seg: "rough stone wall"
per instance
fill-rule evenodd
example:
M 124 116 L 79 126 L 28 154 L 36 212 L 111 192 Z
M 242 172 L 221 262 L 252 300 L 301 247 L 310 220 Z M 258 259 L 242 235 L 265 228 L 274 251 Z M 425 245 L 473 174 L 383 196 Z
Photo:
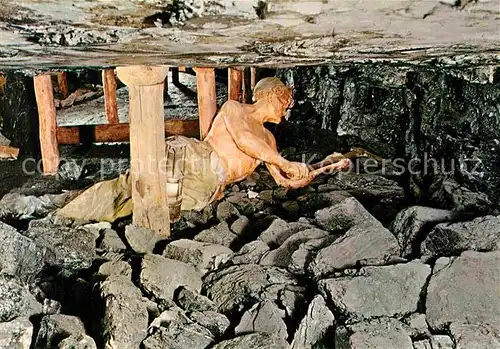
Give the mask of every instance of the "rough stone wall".
M 387 158 L 402 158 L 414 170 L 424 170 L 424 164 L 434 168 L 427 175 L 407 177 L 414 181 L 433 181 L 437 172 L 450 175 L 476 189 L 497 197 L 500 193 L 500 83 L 498 67 L 454 68 L 426 68 L 414 66 L 397 66 L 377 64 L 355 64 L 346 66 L 335 66 L 302 67 L 277 71 L 277 75 L 295 87 L 296 104 L 289 123 L 279 128 L 277 134 L 281 147 L 294 146 L 301 149 L 314 147 L 326 151 L 338 151 L 353 146 L 359 146 Z M 436 159 L 438 166 L 429 159 Z M 451 174 L 451 165 L 455 170 Z
M 0 129 L 4 135 L 11 141 L 11 145 L 20 148 L 23 155 L 34 155 L 39 154 L 38 115 L 35 95 L 34 91 L 33 78 L 18 72 L 9 71 L 5 74 L 7 81 L 4 87 L 4 94 L 0 95 Z

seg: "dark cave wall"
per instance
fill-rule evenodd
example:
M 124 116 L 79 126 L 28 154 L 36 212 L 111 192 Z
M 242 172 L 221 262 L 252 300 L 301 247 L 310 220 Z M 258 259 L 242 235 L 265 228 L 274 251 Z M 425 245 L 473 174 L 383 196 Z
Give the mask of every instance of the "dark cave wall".
M 40 155 L 38 129 L 38 115 L 34 87 L 33 78 L 25 75 L 21 72 L 9 71 L 5 74 L 7 82 L 4 88 L 4 92 L 0 97 L 0 127 L 2 134 L 10 140 L 12 146 L 20 148 L 22 156 Z
M 279 70 L 276 75 L 295 87 L 294 97 L 296 101 L 292 117 L 286 125 L 280 126 L 276 133 L 280 147 L 294 146 L 300 149 L 317 148 L 325 152 L 344 151 L 351 146 L 359 146 L 387 158 L 403 158 L 416 175 L 407 177 L 420 182 L 430 182 L 443 172 L 473 189 L 483 191 L 496 198 L 500 197 L 500 89 L 499 68 L 486 67 L 468 68 L 443 68 L 394 66 L 385 64 L 307 67 Z M 438 166 L 431 160 L 427 160 L 427 169 L 433 165 L 433 170 L 423 175 L 425 159 L 436 159 Z

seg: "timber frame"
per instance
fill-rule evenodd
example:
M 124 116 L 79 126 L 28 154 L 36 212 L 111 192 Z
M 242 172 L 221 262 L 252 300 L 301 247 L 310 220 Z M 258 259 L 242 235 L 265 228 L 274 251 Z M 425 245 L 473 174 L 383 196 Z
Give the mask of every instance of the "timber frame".
M 215 72 L 215 68 L 195 68 L 197 85 L 199 120 L 164 120 L 164 96 L 166 92 L 168 68 L 163 66 L 155 67 L 145 66 L 116 67 L 118 78 L 128 86 L 130 98 L 129 103 L 129 123 L 119 123 L 117 110 L 115 69 L 107 68 L 102 71 L 106 117 L 107 121 L 106 125 L 57 126 L 51 74 L 42 74 L 34 76 L 34 86 L 38 106 L 43 169 L 44 174 L 53 175 L 57 173 L 60 160 L 58 144 L 78 144 L 84 142 L 131 142 L 131 173 L 133 186 L 132 197 L 134 208 L 134 224 L 154 230 L 163 235 L 168 236 L 170 231 L 168 205 L 165 190 L 165 174 L 160 167 L 165 156 L 165 136 L 174 135 L 181 135 L 203 139 L 207 134 L 217 111 Z M 228 95 L 230 99 L 242 100 L 244 87 L 243 70 L 229 69 Z M 57 73 L 59 88 L 63 96 L 68 96 L 69 92 L 65 73 Z M 179 84 L 179 68 L 173 67 L 172 72 L 174 83 Z M 146 158 L 153 163 L 153 172 L 151 166 L 145 167 L 143 162 Z

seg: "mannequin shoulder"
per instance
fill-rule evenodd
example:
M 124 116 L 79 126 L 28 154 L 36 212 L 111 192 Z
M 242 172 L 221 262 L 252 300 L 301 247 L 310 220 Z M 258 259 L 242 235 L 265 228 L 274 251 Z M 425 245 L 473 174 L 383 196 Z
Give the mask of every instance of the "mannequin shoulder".
M 236 101 L 232 100 L 227 100 L 221 107 L 219 113 L 230 114 L 238 114 L 242 113 L 243 109 L 243 108 L 242 104 Z

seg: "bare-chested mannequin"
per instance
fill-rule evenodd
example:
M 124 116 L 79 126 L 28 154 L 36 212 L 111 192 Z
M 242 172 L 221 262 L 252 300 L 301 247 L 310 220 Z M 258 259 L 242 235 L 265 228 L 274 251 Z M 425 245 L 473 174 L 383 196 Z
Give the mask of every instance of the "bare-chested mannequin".
M 267 122 L 278 124 L 288 115 L 293 104 L 292 91 L 277 78 L 265 78 L 255 86 L 253 104 L 244 104 L 231 100 L 224 103 L 214 120 L 207 136 L 202 142 L 180 136 L 175 136 L 167 140 L 167 144 L 180 143 L 191 148 L 185 162 L 182 202 L 182 210 L 194 209 L 198 210 L 223 197 L 224 189 L 229 185 L 247 178 L 263 162 L 277 183 L 282 186 L 290 188 L 299 188 L 307 185 L 319 174 L 328 170 L 339 170 L 350 166 L 350 161 L 339 154 L 334 154 L 320 163 L 309 166 L 303 163 L 288 161 L 279 154 L 274 136 L 264 125 Z
M 265 78 L 257 84 L 254 91 L 254 104 L 244 104 L 234 101 L 227 101 L 221 108 L 214 120 L 208 135 L 203 141 L 177 136 L 167 139 L 167 144 L 183 144 L 187 150 L 184 166 L 181 210 L 198 210 L 223 197 L 224 189 L 229 185 L 244 179 L 253 173 L 257 166 L 264 163 L 275 180 L 279 185 L 289 188 L 299 188 L 307 185 L 318 175 L 329 170 L 340 170 L 350 166 L 350 160 L 338 153 L 334 153 L 321 162 L 313 165 L 288 161 L 279 154 L 273 134 L 263 126 L 267 122 L 278 124 L 286 117 L 293 105 L 292 91 L 277 78 Z M 75 219 L 95 221 L 110 221 L 132 214 L 129 177 L 126 175 L 110 181 L 96 184 L 59 211 L 59 215 Z
M 285 187 L 296 188 L 307 186 L 318 174 L 328 170 L 341 169 L 350 166 L 349 160 L 343 159 L 338 162 L 329 165 L 321 163 L 310 166 L 300 162 L 291 162 L 283 158 L 278 152 L 275 139 L 272 133 L 264 127 L 264 123 L 268 122 L 277 124 L 281 123 L 293 105 L 292 90 L 286 86 L 277 78 L 267 78 L 262 80 L 256 85 L 254 93 L 254 104 L 242 104 L 235 101 L 228 101 L 223 105 L 215 119 L 205 141 L 215 150 L 222 162 L 226 172 L 226 185 L 239 181 L 249 176 L 259 164 L 264 163 L 278 184 Z

